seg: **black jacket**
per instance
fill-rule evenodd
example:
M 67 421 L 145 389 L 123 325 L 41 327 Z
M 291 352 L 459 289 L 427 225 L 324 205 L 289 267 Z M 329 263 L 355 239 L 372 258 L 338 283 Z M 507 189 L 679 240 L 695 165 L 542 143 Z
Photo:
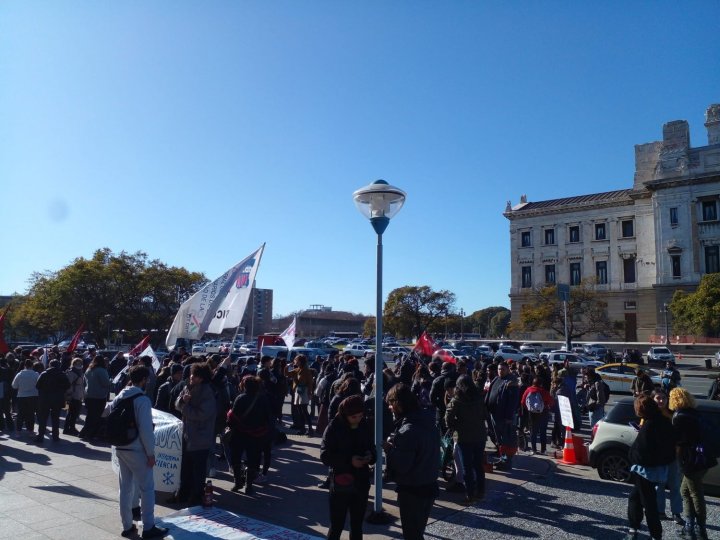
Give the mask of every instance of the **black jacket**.
M 343 417 L 339 416 L 331 420 L 323 436 L 320 456 L 324 465 L 331 467 L 334 473 L 350 473 L 354 475 L 356 487 L 360 490 L 369 490 L 370 484 L 370 475 L 369 464 L 360 468 L 352 467 L 352 456 L 364 456 L 368 451 L 372 455 L 370 464 L 375 462 L 375 454 L 370 426 L 364 417 L 356 429 L 352 429 Z
M 57 406 L 62 406 L 65 401 L 65 391 L 70 388 L 70 383 L 64 372 L 59 368 L 49 368 L 41 373 L 36 383 L 36 387 L 38 390 L 39 400 Z
M 433 416 L 431 412 L 421 410 L 407 415 L 398 420 L 391 436 L 392 445 L 387 454 L 387 467 L 389 475 L 394 479 L 399 488 L 436 485 L 440 464 L 440 433 L 435 425 Z
M 676 435 L 670 420 L 659 412 L 655 416 L 645 419 L 636 439 L 630 449 L 629 454 L 630 463 L 646 467 L 652 467 L 670 464 L 676 459 L 675 453 Z
M 677 455 L 680 467 L 683 473 L 691 473 L 711 468 L 717 464 L 717 459 L 713 457 L 698 455 L 697 448 L 702 442 L 702 432 L 700 424 L 700 415 L 696 409 L 689 408 L 677 410 L 673 416 L 672 422 L 677 434 Z

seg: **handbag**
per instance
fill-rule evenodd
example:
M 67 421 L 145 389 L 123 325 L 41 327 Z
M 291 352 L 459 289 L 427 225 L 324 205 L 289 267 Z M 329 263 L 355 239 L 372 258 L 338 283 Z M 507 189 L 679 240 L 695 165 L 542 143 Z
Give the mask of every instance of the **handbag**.
M 338 473 L 332 472 L 330 476 L 330 493 L 337 494 L 352 494 L 356 493 L 356 489 L 354 476 L 350 473 Z

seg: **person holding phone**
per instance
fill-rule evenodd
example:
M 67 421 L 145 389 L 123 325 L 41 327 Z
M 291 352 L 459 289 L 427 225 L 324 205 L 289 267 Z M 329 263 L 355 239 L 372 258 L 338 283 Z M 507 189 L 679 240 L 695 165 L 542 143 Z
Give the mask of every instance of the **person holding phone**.
M 362 395 L 354 395 L 344 399 L 339 405 L 337 414 L 332 418 L 323 436 L 320 456 L 323 464 L 331 468 L 329 504 L 330 510 L 330 525 L 327 538 L 331 540 L 339 540 L 344 527 L 347 514 L 350 513 L 350 539 L 359 540 L 363 537 L 362 526 L 367 506 L 370 487 L 370 465 L 374 463 L 376 458 L 373 446 L 372 432 L 365 416 L 364 399 Z

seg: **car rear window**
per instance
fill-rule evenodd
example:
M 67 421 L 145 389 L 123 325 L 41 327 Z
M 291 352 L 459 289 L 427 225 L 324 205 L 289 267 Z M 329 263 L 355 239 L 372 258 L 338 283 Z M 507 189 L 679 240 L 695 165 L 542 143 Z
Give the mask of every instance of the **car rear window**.
M 603 421 L 616 424 L 626 425 L 630 422 L 638 422 L 639 420 L 634 411 L 633 402 L 619 402 L 613 407 L 605 417 Z

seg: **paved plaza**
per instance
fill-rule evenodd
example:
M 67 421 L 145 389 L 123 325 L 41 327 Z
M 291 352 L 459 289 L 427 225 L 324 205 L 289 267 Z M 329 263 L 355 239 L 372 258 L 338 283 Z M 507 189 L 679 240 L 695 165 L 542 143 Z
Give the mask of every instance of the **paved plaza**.
M 433 512 L 426 536 L 430 539 L 593 538 L 623 538 L 628 486 L 602 481 L 590 468 L 558 466 L 551 457 L 519 455 L 513 474 L 493 473 L 488 476 L 488 495 L 485 501 L 472 507 L 460 505 L 462 495 L 447 492 L 442 481 L 442 492 Z M 0 538 L 20 538 L 24 540 L 107 539 L 119 537 L 120 527 L 117 498 L 117 479 L 111 468 L 109 447 L 85 442 L 73 437 L 65 437 L 59 442 L 46 441 L 43 446 L 32 443 L 29 437 L 11 438 L 3 434 L 0 438 Z M 216 507 L 310 535 L 325 536 L 328 522 L 327 492 L 316 487 L 326 471 L 318 459 L 320 439 L 290 435 L 289 443 L 276 449 L 268 483 L 258 487 L 254 496 L 231 493 L 232 479 L 223 461 L 214 483 L 217 493 Z M 399 520 L 389 526 L 365 525 L 366 538 L 401 538 Z M 710 537 L 720 538 L 718 499 L 709 499 Z M 165 503 L 167 495 L 159 492 L 156 512 L 159 519 L 181 508 Z M 385 510 L 396 516 L 395 497 L 391 489 L 385 489 Z M 674 530 L 666 538 L 677 537 Z

